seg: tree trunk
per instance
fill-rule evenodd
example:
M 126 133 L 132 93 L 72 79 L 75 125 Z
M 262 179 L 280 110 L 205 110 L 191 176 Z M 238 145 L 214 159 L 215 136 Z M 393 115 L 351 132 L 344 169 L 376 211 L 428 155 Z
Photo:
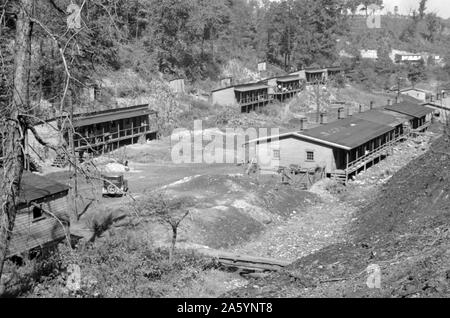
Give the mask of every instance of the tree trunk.
M 171 247 L 169 253 L 169 262 L 172 263 L 173 261 L 175 249 L 175 247 L 177 239 L 177 228 L 176 226 L 172 226 L 172 238 Z
M 316 91 L 316 101 L 317 105 L 316 112 L 316 122 L 319 123 L 320 123 L 320 85 L 319 80 L 317 80 Z
M 29 16 L 32 12 L 34 0 L 20 0 L 18 7 L 19 12 L 17 17 L 14 67 L 15 71 L 13 84 L 14 84 L 12 109 L 7 114 L 9 120 L 2 127 L 4 138 L 4 152 L 5 156 L 4 160 L 3 181 L 1 185 L 1 196 L 0 203 L 2 207 L 0 214 L 0 279 L 3 272 L 3 268 L 8 249 L 9 242 L 12 236 L 16 215 L 16 204 L 18 199 L 24 164 L 24 147 L 25 125 L 20 120 L 20 111 L 25 111 L 29 109 L 29 80 L 31 57 L 31 44 L 32 24 Z M 0 294 L 4 288 L 0 285 Z
M 77 154 L 75 150 L 74 140 L 75 130 L 73 127 L 70 127 L 68 132 L 69 136 L 70 152 L 71 156 L 71 160 L 73 164 L 74 172 L 71 176 L 71 180 L 72 188 L 71 190 L 72 194 L 72 204 L 73 204 L 70 215 L 70 223 L 77 223 L 79 220 L 77 205 L 78 191 L 78 185 L 77 162 Z M 67 94 L 66 103 L 67 101 L 67 108 L 70 109 L 70 122 L 73 123 L 74 112 L 73 97 L 73 93 L 71 89 L 68 89 Z M 69 168 L 72 169 L 72 164 Z

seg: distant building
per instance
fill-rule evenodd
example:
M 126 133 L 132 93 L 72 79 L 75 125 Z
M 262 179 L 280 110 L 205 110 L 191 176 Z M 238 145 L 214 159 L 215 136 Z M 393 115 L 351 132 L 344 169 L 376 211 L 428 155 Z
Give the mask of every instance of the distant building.
M 416 99 L 422 102 L 424 102 L 428 101 L 432 99 L 433 94 L 432 92 L 417 88 L 407 88 L 400 90 L 400 92 L 403 95 L 407 95 Z
M 263 61 L 261 62 L 259 62 L 258 65 L 258 72 L 265 72 L 267 69 L 267 62 Z
M 63 240 L 68 233 L 69 221 L 68 209 L 69 211 L 68 197 L 69 187 L 51 180 L 29 172 L 24 172 L 22 178 L 20 195 L 16 202 L 17 213 L 14 228 L 7 255 L 9 256 L 18 255 L 39 247 L 45 247 Z M 3 172 L 0 172 L 0 182 L 2 182 Z
M 396 54 L 395 57 L 395 63 L 400 64 L 416 64 L 424 62 L 423 58 L 421 54 Z
M 305 80 L 301 78 L 299 74 L 289 74 L 291 75 L 280 76 L 264 80 L 269 87 L 269 94 L 272 94 L 275 100 L 282 102 L 293 97 L 304 89 L 305 84 Z
M 371 59 L 375 60 L 378 59 L 378 51 L 376 50 L 360 50 L 360 52 L 361 58 L 366 59 Z
M 316 68 L 310 67 L 312 68 L 306 68 L 305 71 L 306 82 L 308 85 L 317 83 L 324 84 L 326 81 L 328 76 L 328 72 L 326 68 Z
M 269 86 L 265 83 L 258 82 L 254 83 L 246 84 L 217 89 L 211 92 L 211 103 L 223 106 L 240 106 L 241 112 L 246 113 L 256 110 L 261 107 L 265 106 L 273 100 L 273 96 L 269 94 Z
M 175 93 L 185 93 L 185 84 L 184 79 L 180 78 L 176 79 L 174 79 L 168 82 L 171 88 L 171 90 Z

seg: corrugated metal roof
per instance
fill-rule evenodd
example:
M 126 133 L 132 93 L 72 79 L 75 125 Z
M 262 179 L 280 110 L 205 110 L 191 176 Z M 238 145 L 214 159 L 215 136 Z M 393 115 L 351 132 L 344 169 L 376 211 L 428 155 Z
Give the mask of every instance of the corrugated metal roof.
M 67 191 L 71 188 L 47 178 L 25 171 L 24 172 L 22 178 L 20 191 L 19 198 L 17 206 L 27 205 L 31 202 L 37 201 L 53 195 L 59 194 Z M 3 170 L 0 170 L 0 182 L 4 181 L 3 180 Z
M 305 69 L 305 72 L 308 73 L 322 73 L 327 72 L 327 69 Z
M 300 80 L 300 76 L 298 75 L 288 75 L 286 76 L 278 77 L 277 80 L 279 82 L 289 82 L 293 81 Z
M 259 83 L 254 83 L 256 84 L 251 84 L 243 86 L 237 86 L 235 87 L 235 91 L 242 92 L 252 91 L 256 90 L 267 89 L 270 87 L 267 85 L 266 85 Z
M 389 106 L 386 106 L 385 109 L 412 116 L 416 118 L 420 118 L 434 112 L 434 110 L 428 107 L 412 103 L 404 102 L 403 102 Z
M 149 109 L 149 104 L 145 105 L 140 105 L 131 107 L 114 109 L 104 111 L 82 114 L 78 115 L 74 118 L 73 127 L 79 127 L 118 120 L 142 116 L 151 114 L 155 113 L 154 111 Z
M 359 113 L 354 113 L 352 116 L 356 118 L 363 119 L 375 123 L 395 127 L 409 121 L 413 117 L 406 115 L 398 114 L 401 116 L 395 116 L 386 112 L 382 110 L 378 110 L 374 109 L 376 110 L 371 110 Z
M 303 135 L 338 145 L 342 148 L 347 150 L 356 148 L 392 130 L 392 127 L 385 125 L 372 122 L 362 119 L 349 117 L 345 119 L 340 120 L 302 132 L 301 135 Z
M 404 123 L 413 119 L 415 118 L 412 116 L 407 115 L 381 108 L 382 109 L 378 109 L 379 112 L 382 112 L 389 115 L 396 117 L 399 121 L 400 122 Z

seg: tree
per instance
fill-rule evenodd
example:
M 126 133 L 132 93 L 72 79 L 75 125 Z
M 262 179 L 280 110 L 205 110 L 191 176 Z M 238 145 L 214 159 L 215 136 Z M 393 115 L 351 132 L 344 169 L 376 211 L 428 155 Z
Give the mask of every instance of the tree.
M 369 9 L 370 9 L 372 5 L 372 7 L 376 6 L 381 9 L 383 5 L 383 0 L 363 0 L 359 2 L 363 5 L 362 11 L 363 9 L 368 17 L 369 14 Z
M 2 275 L 4 263 L 7 255 L 9 243 L 13 233 L 17 210 L 16 202 L 20 194 L 20 186 L 24 168 L 25 156 L 24 150 L 25 146 L 25 136 L 27 128 L 21 116 L 22 113 L 29 111 L 30 107 L 29 90 L 29 82 L 31 58 L 31 36 L 33 27 L 30 16 L 34 4 L 34 0 L 20 0 L 16 9 L 18 10 L 17 17 L 14 68 L 14 75 L 12 101 L 11 105 L 1 105 L 8 109 L 2 109 L 7 117 L 2 118 L 1 129 L 4 158 L 3 181 L 1 185 L 1 196 L 0 203 L 1 207 L 0 216 L 0 280 Z M 0 285 L 0 295 L 2 292 Z
M 169 198 L 164 194 L 160 192 L 152 193 L 146 200 L 141 203 L 142 216 L 155 218 L 159 222 L 170 226 L 172 233 L 172 237 L 169 252 L 169 261 L 173 262 L 174 253 L 177 240 L 179 227 L 183 221 L 190 213 L 189 208 L 194 205 L 192 199 L 188 197 L 174 198 Z
M 63 111 L 72 110 L 73 103 L 70 97 L 77 88 L 83 87 L 83 81 L 87 81 L 92 71 L 91 65 L 95 60 L 106 55 L 100 51 L 106 52 L 102 46 L 103 41 L 92 41 L 91 35 L 95 32 L 88 28 L 77 30 L 68 29 L 66 14 L 64 10 L 58 7 L 59 3 L 51 0 L 39 2 L 32 0 L 21 0 L 16 2 L 6 1 L 1 1 L 3 11 L 0 16 L 0 20 L 4 20 L 5 12 L 14 17 L 8 20 L 8 28 L 0 28 L 0 34 L 7 29 L 13 34 L 10 39 L 2 34 L 2 40 L 14 40 L 14 52 L 3 51 L 4 45 L 0 45 L 1 52 L 0 57 L 6 54 L 13 56 L 14 65 L 11 72 L 2 73 L 2 91 L 4 90 L 4 79 L 12 83 L 5 95 L 1 92 L 0 147 L 4 156 L 3 160 L 2 181 L 0 188 L 0 279 L 2 274 L 5 258 L 8 252 L 9 242 L 13 233 L 18 199 L 20 195 L 20 186 L 25 163 L 25 153 L 27 134 L 32 133 L 39 143 L 56 151 L 61 150 L 69 157 L 69 161 L 76 171 L 84 171 L 77 167 L 65 144 L 53 145 L 41 138 L 34 127 L 37 123 L 44 123 L 43 119 L 38 117 L 39 113 L 31 105 L 37 83 L 42 81 L 35 81 L 37 76 L 46 76 L 53 77 L 51 82 L 60 82 L 52 87 L 51 95 L 56 94 L 52 97 L 56 102 L 61 118 L 67 121 L 67 116 L 63 115 Z M 31 49 L 32 40 L 38 44 L 42 38 L 50 52 L 45 58 L 51 60 L 53 72 L 46 72 L 40 65 L 36 68 L 31 59 L 45 60 L 35 54 L 43 54 L 43 49 L 36 52 Z M 2 71 L 9 69 L 2 64 Z M 83 1 L 82 10 L 87 1 Z M 58 132 L 63 135 L 62 129 Z
M 436 36 L 439 32 L 442 27 L 441 24 L 440 20 L 435 13 L 430 13 L 426 15 L 425 19 L 428 31 L 428 40 L 432 42 L 434 42 L 436 38 Z
M 426 6 L 427 0 L 420 0 L 419 7 L 418 12 L 419 10 L 419 16 L 421 20 L 423 20 L 425 16 L 425 12 L 427 8 Z
M 407 74 L 408 79 L 412 84 L 414 88 L 415 84 L 422 80 L 425 80 L 427 76 L 426 73 L 426 69 L 423 61 L 422 61 L 417 65 L 412 64 L 408 65 Z

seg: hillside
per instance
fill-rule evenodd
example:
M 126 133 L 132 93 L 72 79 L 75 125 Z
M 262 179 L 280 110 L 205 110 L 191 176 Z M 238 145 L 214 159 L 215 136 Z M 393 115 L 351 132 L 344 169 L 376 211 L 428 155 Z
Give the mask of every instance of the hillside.
M 286 271 L 263 281 L 256 281 L 248 285 L 253 287 L 236 290 L 229 296 L 246 297 L 446 297 L 450 289 L 449 221 L 450 217 L 450 141 L 448 137 L 439 139 L 432 145 L 431 150 L 402 169 L 388 181 L 376 199 L 357 213 L 350 232 L 353 238 L 347 242 L 329 246 L 292 264 Z M 377 264 L 381 270 L 381 289 L 370 289 L 365 285 L 369 274 L 365 271 L 370 264 Z
M 441 55 L 446 57 L 450 52 L 450 46 L 448 43 L 448 34 L 446 25 L 444 20 L 437 18 L 439 25 L 435 38 L 431 39 L 428 23 L 425 19 L 416 21 L 412 17 L 388 15 L 383 15 L 381 18 L 381 27 L 371 29 L 367 27 L 367 18 L 359 16 L 355 17 L 349 19 L 349 32 L 340 38 L 345 42 L 348 41 L 347 45 L 350 50 L 361 49 L 376 49 L 384 52 L 394 48 L 395 49 L 413 52 L 428 52 Z

